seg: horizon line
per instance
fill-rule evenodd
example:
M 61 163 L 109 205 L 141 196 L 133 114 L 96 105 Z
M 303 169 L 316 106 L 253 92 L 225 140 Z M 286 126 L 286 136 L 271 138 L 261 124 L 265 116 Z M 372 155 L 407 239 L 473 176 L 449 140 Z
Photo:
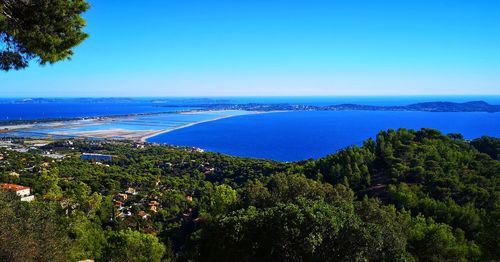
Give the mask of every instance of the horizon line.
M 33 99 L 62 98 L 60 99 L 69 98 L 240 98 L 244 97 L 251 98 L 297 98 L 301 97 L 318 98 L 350 97 L 364 97 L 368 98 L 385 97 L 477 97 L 481 96 L 486 97 L 492 97 L 496 96 L 500 97 L 500 94 L 389 94 L 379 95 L 369 94 L 367 95 L 176 95 L 144 96 L 140 95 L 134 96 L 116 96 L 112 95 L 100 96 L 0 96 L 0 99 Z

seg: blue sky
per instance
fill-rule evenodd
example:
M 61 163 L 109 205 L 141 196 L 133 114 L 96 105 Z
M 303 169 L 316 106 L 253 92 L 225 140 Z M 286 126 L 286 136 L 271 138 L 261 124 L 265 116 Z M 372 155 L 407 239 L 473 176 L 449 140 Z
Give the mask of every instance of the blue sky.
M 48 66 L 32 65 L 29 69 L 16 72 L 0 73 L 0 97 L 24 96 L 246 96 L 355 95 L 500 94 L 500 2 L 475 0 L 415 0 L 411 1 L 353 0 L 188 0 L 174 1 L 154 0 L 146 1 L 90 0 L 91 8 L 85 15 L 88 23 L 86 30 L 91 36 L 76 49 L 72 60 Z

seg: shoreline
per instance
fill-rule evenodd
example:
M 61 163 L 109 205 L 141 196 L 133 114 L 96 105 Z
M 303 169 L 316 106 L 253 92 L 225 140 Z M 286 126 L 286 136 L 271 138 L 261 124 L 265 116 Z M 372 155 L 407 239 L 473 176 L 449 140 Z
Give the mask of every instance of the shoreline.
M 35 133 L 43 137 L 50 137 L 59 136 L 92 139 L 125 140 L 133 141 L 141 143 L 145 143 L 150 138 L 166 133 L 180 129 L 189 127 L 200 124 L 224 119 L 239 116 L 278 112 L 288 112 L 286 111 L 256 111 L 234 110 L 191 110 L 187 111 L 176 112 L 173 114 L 185 115 L 211 113 L 227 113 L 227 115 L 213 116 L 213 118 L 192 122 L 185 123 L 177 126 L 167 127 L 163 129 L 153 130 L 145 128 L 140 129 L 113 128 L 82 131 L 79 130 L 71 131 L 67 129 L 76 129 L 87 126 L 99 125 L 113 122 L 128 118 L 134 118 L 130 116 L 126 117 L 114 117 L 95 119 L 61 121 L 32 124 L 11 125 L 0 127 L 4 134 L 20 132 Z M 39 132 L 45 129 L 64 129 L 62 130 L 56 130 L 48 132 Z
M 159 130 L 152 133 L 139 137 L 139 141 L 143 143 L 147 142 L 147 139 L 166 133 L 185 128 L 204 123 L 216 121 L 229 118 L 240 116 L 250 115 L 261 114 L 269 113 L 284 112 L 282 111 L 247 111 L 250 113 L 246 114 L 243 114 L 231 115 L 216 117 L 216 118 L 199 121 L 175 127 L 169 129 Z M 195 114 L 198 112 L 190 112 L 188 113 L 183 113 L 186 114 Z M 211 112 L 220 111 L 225 111 L 223 110 L 215 110 Z
M 146 116 L 164 115 L 171 114 L 195 114 L 209 112 L 237 111 L 244 111 L 246 110 L 227 109 L 229 110 L 219 109 L 185 109 L 187 110 L 171 111 L 156 112 L 138 113 L 124 114 L 118 115 L 106 115 L 98 116 L 80 117 L 58 118 L 44 118 L 38 119 L 16 120 L 0 120 L 0 129 L 9 128 L 14 128 L 18 129 L 23 128 L 30 128 L 39 125 L 62 125 L 66 123 L 95 122 L 96 123 L 107 121 L 113 121 L 130 118 Z
M 125 115 L 111 116 L 87 118 L 69 119 L 58 119 L 36 120 L 32 123 L 23 123 L 19 124 L 7 123 L 4 126 L 0 120 L 0 133 L 20 132 L 29 130 L 28 132 L 41 129 L 70 128 L 76 128 L 89 125 L 97 125 L 108 122 L 111 123 L 117 121 L 128 119 L 132 119 L 135 117 L 143 117 L 159 115 L 180 114 L 180 115 L 189 114 L 196 114 L 231 111 L 238 111 L 236 110 L 202 110 L 195 109 L 191 110 L 185 110 L 172 112 L 150 113 L 142 113 Z M 81 133 L 93 132 L 95 131 L 86 131 Z M 148 129 L 143 131 L 149 131 Z

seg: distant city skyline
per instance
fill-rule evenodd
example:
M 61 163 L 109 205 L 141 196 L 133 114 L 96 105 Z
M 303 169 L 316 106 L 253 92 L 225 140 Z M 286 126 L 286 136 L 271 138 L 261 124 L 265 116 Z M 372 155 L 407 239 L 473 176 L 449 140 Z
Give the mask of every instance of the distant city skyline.
M 39 66 L 33 63 L 27 70 L 0 72 L 0 97 L 91 97 L 114 96 L 122 97 L 145 96 L 150 97 L 161 96 L 332 96 L 415 95 L 500 95 L 500 2 L 486 1 L 445 0 L 441 1 L 325 0 L 301 1 L 297 0 L 187 1 L 148 1 L 144 3 L 90 0 L 91 8 L 85 15 L 88 25 L 85 30 L 91 36 L 76 49 L 72 60 L 46 66 Z

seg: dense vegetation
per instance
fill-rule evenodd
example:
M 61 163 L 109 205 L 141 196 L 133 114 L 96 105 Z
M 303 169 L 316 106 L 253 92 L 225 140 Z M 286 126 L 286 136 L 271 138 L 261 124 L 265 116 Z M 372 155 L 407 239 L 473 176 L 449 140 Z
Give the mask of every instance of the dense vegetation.
M 28 153 L 0 150 L 0 181 L 31 186 L 37 199 L 30 203 L 20 202 L 11 192 L 0 192 L 0 260 L 15 261 L 71 261 L 90 258 L 100 261 L 362 261 L 491 261 L 500 259 L 499 190 L 500 165 L 497 138 L 482 138 L 467 143 L 459 134 L 444 135 L 435 130 L 423 129 L 419 131 L 401 129 L 380 132 L 375 140 L 367 139 L 362 147 L 353 146 L 321 159 L 290 163 L 232 157 L 213 153 L 200 153 L 193 149 L 151 145 L 142 146 L 130 143 L 87 141 L 56 141 L 43 148 L 68 155 L 65 160 L 53 160 L 43 157 L 35 151 Z M 113 154 L 113 160 L 108 163 L 82 161 L 77 157 L 82 151 Z M 131 187 L 138 193 L 122 194 Z M 19 242 L 28 247 L 20 250 Z

